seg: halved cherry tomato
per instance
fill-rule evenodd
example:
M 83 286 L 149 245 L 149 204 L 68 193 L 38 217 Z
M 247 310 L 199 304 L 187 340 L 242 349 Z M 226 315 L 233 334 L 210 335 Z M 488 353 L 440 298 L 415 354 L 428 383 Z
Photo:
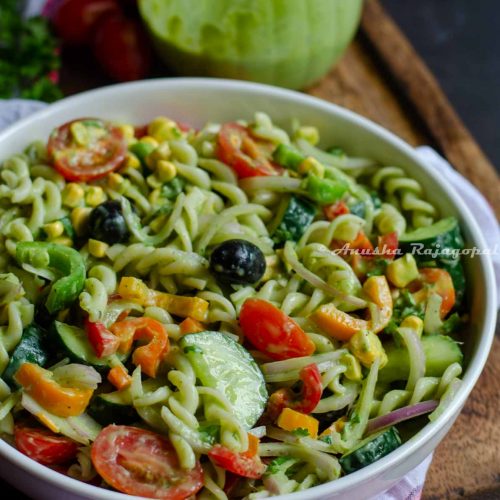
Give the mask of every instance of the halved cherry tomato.
M 103 429 L 94 442 L 91 449 L 91 459 L 95 468 L 102 478 L 111 486 L 119 491 L 136 496 L 173 500 L 183 500 L 197 493 L 203 487 L 203 471 L 198 461 L 192 470 L 182 469 L 179 463 L 176 452 L 169 440 L 165 437 L 153 432 L 129 426 L 110 425 Z
M 113 354 L 117 351 L 120 344 L 120 339 L 108 330 L 102 323 L 96 322 L 90 322 L 87 317 L 84 322 L 85 331 L 86 331 L 88 339 L 94 350 L 98 358 L 109 356 Z
M 218 142 L 217 155 L 219 160 L 230 166 L 235 172 L 239 178 L 278 175 L 279 171 L 272 164 L 268 158 L 266 148 L 266 144 L 253 138 L 247 128 L 235 123 L 228 123 L 223 125 L 218 135 Z
M 299 412 L 306 414 L 313 412 L 321 398 L 323 389 L 322 386 L 321 376 L 316 364 L 313 363 L 303 368 L 300 372 L 300 379 L 302 382 L 302 389 L 300 395 L 295 395 L 290 388 L 283 388 L 273 393 L 270 397 L 268 405 L 268 415 L 273 421 L 279 416 L 283 409 L 287 407 Z
M 84 118 L 69 122 L 53 130 L 48 141 L 47 149 L 49 157 L 55 168 L 66 180 L 75 181 L 89 181 L 103 176 L 119 168 L 125 158 L 127 150 L 127 143 L 120 129 L 103 120 L 91 118 Z M 83 132 L 82 137 L 75 138 L 75 132 L 78 128 Z
M 273 305 L 265 300 L 251 298 L 246 300 L 241 309 L 239 321 L 245 337 L 260 351 L 265 353 L 273 359 L 280 360 L 311 355 L 315 349 L 315 345 L 296 322 Z
M 261 477 L 266 469 L 259 456 L 248 457 L 241 453 L 234 452 L 219 444 L 215 444 L 208 453 L 208 455 L 216 465 L 224 469 L 240 476 L 255 479 L 257 479 Z
M 410 289 L 419 289 L 412 295 L 418 304 L 427 299 L 430 293 L 436 293 L 442 297 L 441 309 L 440 310 L 441 318 L 444 318 L 454 306 L 456 300 L 454 287 L 452 279 L 450 275 L 446 270 L 438 268 L 423 268 L 419 269 L 420 275 L 417 281 L 410 285 Z
M 397 232 L 394 232 L 378 237 L 378 257 L 382 256 L 388 259 L 392 260 L 396 255 L 398 248 L 398 237 Z
M 332 204 L 323 206 L 323 210 L 325 217 L 329 220 L 333 220 L 338 216 L 350 213 L 350 211 L 346 204 L 342 201 L 338 201 Z
M 97 22 L 104 14 L 112 12 L 119 12 L 120 8 L 116 0 L 63 0 L 52 6 L 46 7 L 49 15 L 58 35 L 61 37 L 64 42 L 75 44 L 83 44 L 89 42 L 93 31 Z
M 33 428 L 21 426 L 16 426 L 14 432 L 14 436 L 16 448 L 21 452 L 39 463 L 46 465 L 62 465 L 74 459 L 78 451 L 79 444 L 72 440 L 66 437 L 58 435 L 46 429 L 40 428 Z

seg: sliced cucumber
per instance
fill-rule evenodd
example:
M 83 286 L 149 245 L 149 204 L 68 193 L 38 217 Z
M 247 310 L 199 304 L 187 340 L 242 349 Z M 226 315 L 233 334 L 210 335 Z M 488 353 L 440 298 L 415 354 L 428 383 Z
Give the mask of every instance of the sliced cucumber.
M 426 367 L 425 376 L 438 377 L 442 376 L 447 367 L 455 362 L 462 363 L 463 355 L 458 344 L 451 338 L 447 336 L 437 335 L 424 336 L 421 340 L 426 360 Z M 409 375 L 409 358 L 408 353 L 405 347 L 398 347 L 394 344 L 384 345 L 388 360 L 387 364 L 380 370 L 378 381 L 387 383 L 400 380 L 406 380 Z
M 51 334 L 58 343 L 58 347 L 60 348 L 62 355 L 67 356 L 72 360 L 78 362 L 94 366 L 98 370 L 107 368 L 111 366 L 112 356 L 97 358 L 84 330 L 80 328 L 57 321 L 55 321 L 51 329 Z M 115 355 L 122 363 L 127 359 L 128 354 L 117 354 Z
M 126 425 L 140 420 L 136 411 L 132 404 L 131 397 L 126 393 L 115 392 L 106 394 L 99 394 L 93 398 L 87 410 L 88 414 L 94 418 L 98 422 L 104 426 L 112 424 L 121 424 Z
M 40 327 L 32 323 L 24 329 L 19 343 L 11 354 L 8 365 L 2 375 L 3 380 L 11 387 L 16 387 L 18 386 L 13 377 L 23 363 L 28 362 L 34 363 L 43 367 L 48 362 L 48 352 L 46 344 L 46 332 Z
M 312 222 L 316 213 L 316 208 L 309 202 L 293 195 L 292 195 L 286 205 L 284 205 L 282 213 L 278 215 L 278 224 L 273 233 L 272 239 L 277 245 L 284 244 L 287 240 L 298 241 Z
M 440 220 L 429 226 L 419 228 L 411 232 L 401 235 L 399 240 L 402 247 L 405 252 L 411 252 L 412 248 L 418 249 L 422 245 L 424 250 L 429 250 L 442 251 L 446 249 L 463 249 L 464 243 L 461 233 L 458 221 L 455 217 L 449 217 Z M 429 256 L 422 255 L 424 259 L 429 258 Z
M 359 443 L 357 447 L 341 457 L 339 461 L 342 468 L 346 474 L 351 473 L 369 465 L 389 454 L 401 445 L 401 439 L 397 430 L 394 426 L 368 437 Z
M 192 365 L 197 377 L 203 386 L 213 388 L 221 392 L 232 404 L 237 418 L 247 429 L 252 428 L 263 412 L 268 399 L 268 395 L 263 374 L 247 350 L 228 336 L 218 332 L 207 331 L 199 333 L 185 335 L 179 343 Z

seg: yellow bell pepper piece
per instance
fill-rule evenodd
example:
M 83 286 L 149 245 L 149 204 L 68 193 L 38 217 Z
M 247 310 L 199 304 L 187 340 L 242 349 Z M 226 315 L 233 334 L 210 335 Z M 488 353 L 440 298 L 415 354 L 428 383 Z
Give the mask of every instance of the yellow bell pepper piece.
M 385 276 L 372 276 L 365 281 L 363 289 L 369 300 L 375 304 L 377 311 L 369 321 L 354 317 L 347 313 L 340 310 L 332 303 L 321 306 L 310 316 L 316 324 L 329 335 L 341 341 L 347 341 L 357 332 L 363 330 L 368 330 L 377 333 L 386 327 L 392 315 L 393 304 L 391 293 Z
M 380 340 L 374 333 L 364 330 L 356 333 L 352 336 L 347 346 L 351 352 L 364 366 L 369 368 L 374 362 L 376 359 L 380 359 L 380 369 L 387 363 L 387 356 Z
M 125 299 L 133 301 L 144 307 L 153 306 L 161 307 L 176 316 L 185 317 L 190 317 L 198 321 L 205 321 L 207 317 L 209 303 L 205 300 L 197 297 L 188 297 L 175 295 L 150 289 L 144 282 L 139 279 L 132 277 L 123 277 L 118 287 L 118 293 Z
M 89 403 L 91 397 L 93 393 L 92 389 L 71 388 L 62 386 L 52 379 L 52 372 L 32 363 L 24 363 L 19 369 L 15 376 L 16 381 L 22 386 L 24 391 L 32 397 L 49 412 L 57 416 L 64 417 L 78 416 L 84 412 Z
M 279 416 L 277 420 L 277 425 L 284 430 L 292 432 L 301 429 L 307 430 L 310 437 L 315 439 L 318 435 L 319 421 L 313 417 L 296 411 L 289 408 L 284 408 Z

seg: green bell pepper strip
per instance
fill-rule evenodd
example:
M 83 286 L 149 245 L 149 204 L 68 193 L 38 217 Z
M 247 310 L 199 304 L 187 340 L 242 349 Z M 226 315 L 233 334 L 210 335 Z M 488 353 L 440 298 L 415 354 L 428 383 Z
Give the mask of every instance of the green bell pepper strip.
M 306 157 L 296 149 L 293 147 L 285 144 L 281 144 L 273 151 L 273 160 L 280 165 L 286 168 L 296 171 L 298 170 L 300 164 L 304 161 Z
M 51 314 L 67 307 L 76 300 L 83 289 L 86 276 L 86 271 L 84 261 L 81 255 L 75 249 L 62 245 L 45 242 L 19 242 L 16 248 L 16 259 L 20 265 L 26 264 L 36 267 L 50 267 L 63 276 L 53 282 L 52 286 L 45 305 L 47 309 Z
M 320 204 L 329 204 L 339 200 L 345 193 L 349 187 L 347 183 L 341 180 L 334 180 L 327 178 L 321 178 L 314 174 L 309 174 L 305 181 L 305 188 L 309 197 Z

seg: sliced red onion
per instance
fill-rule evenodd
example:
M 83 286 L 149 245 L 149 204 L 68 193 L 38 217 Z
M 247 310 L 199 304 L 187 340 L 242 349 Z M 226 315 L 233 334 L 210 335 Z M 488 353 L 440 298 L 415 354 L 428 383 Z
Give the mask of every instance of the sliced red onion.
M 370 434 L 376 431 L 431 412 L 437 408 L 439 401 L 433 400 L 428 400 L 410 406 L 406 406 L 395 410 L 387 414 L 369 420 L 366 429 L 366 434 Z
M 85 389 L 96 389 L 98 385 L 102 380 L 101 376 L 93 367 L 81 364 L 77 364 L 73 363 L 57 367 L 53 372 L 54 379 L 60 384 L 64 386 Z

